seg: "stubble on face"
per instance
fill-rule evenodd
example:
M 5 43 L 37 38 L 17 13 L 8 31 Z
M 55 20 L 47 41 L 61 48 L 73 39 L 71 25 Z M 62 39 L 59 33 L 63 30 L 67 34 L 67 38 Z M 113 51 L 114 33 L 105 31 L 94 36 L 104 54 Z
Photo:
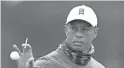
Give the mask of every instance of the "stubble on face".
M 89 30 L 90 27 L 91 29 L 91 25 L 88 23 L 84 21 L 72 21 L 74 22 L 70 22 L 67 26 L 66 29 L 66 33 L 67 39 L 66 40 L 70 45 L 71 48 L 78 51 L 88 51 L 91 45 L 92 37 L 92 31 L 88 33 L 84 33 L 85 29 L 88 30 Z

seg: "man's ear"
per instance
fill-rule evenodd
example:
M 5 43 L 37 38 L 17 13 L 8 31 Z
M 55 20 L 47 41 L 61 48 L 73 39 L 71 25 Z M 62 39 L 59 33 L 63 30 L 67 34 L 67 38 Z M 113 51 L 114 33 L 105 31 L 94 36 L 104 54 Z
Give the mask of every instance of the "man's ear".
M 67 32 L 67 25 L 64 25 L 65 35 Z
M 95 39 L 98 34 L 98 32 L 99 28 L 95 27 L 94 30 L 94 34 L 93 39 Z

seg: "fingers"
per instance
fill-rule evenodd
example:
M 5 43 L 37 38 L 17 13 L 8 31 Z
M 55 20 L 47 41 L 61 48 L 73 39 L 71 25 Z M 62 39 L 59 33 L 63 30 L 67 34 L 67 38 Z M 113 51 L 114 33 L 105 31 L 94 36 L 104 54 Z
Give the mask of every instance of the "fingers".
M 32 49 L 30 44 L 24 43 L 22 44 L 23 52 L 23 53 L 30 52 L 32 52 Z
M 33 68 L 34 58 L 32 57 L 30 58 L 29 58 L 26 64 L 26 68 Z
M 17 46 L 17 45 L 14 44 L 13 46 L 14 50 L 18 52 L 19 54 L 20 56 L 21 54 L 21 52 Z

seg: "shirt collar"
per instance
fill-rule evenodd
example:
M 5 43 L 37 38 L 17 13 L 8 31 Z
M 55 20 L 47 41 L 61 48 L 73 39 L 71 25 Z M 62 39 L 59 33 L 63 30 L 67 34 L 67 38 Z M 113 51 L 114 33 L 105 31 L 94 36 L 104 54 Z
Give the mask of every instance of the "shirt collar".
M 59 56 L 62 60 L 64 60 L 64 62 L 66 62 L 66 63 L 71 63 L 72 64 L 72 60 L 70 60 L 70 58 L 65 54 L 65 52 L 63 51 L 62 46 L 63 44 L 60 44 L 56 51 L 58 52 Z M 93 45 L 91 45 L 91 48 L 88 54 L 91 54 L 95 52 L 95 47 Z M 86 66 L 89 65 L 91 63 L 92 57 L 91 57 L 91 59 Z M 73 63 L 74 64 L 74 63 Z

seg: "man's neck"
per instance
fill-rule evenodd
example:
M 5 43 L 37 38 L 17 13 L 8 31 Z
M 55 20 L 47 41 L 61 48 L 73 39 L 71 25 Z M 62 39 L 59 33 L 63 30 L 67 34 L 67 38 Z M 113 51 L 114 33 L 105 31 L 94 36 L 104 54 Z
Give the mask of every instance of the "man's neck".
M 78 65 L 83 66 L 87 65 L 87 64 L 90 60 L 90 59 L 92 56 L 94 52 L 93 52 L 90 54 L 86 53 L 88 54 L 86 54 L 81 51 L 79 52 L 80 51 L 75 51 L 67 47 L 69 45 L 66 43 L 67 44 L 63 43 L 62 46 L 62 48 L 66 54 L 72 61 Z

